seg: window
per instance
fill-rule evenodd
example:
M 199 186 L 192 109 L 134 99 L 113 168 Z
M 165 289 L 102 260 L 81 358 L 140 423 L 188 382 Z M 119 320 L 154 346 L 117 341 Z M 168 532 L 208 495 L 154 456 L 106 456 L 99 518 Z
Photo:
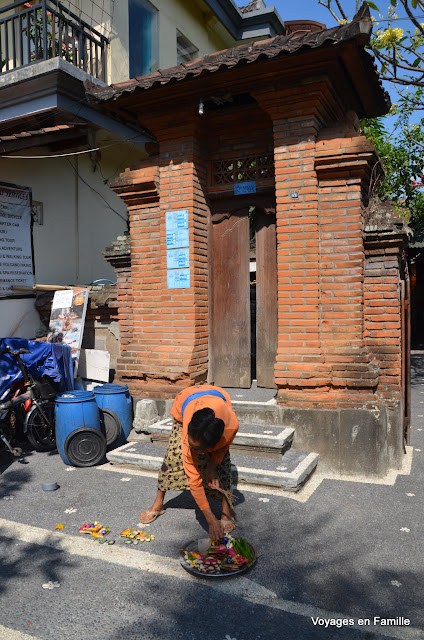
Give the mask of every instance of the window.
M 129 68 L 130 78 L 151 73 L 153 71 L 157 70 L 158 66 L 158 11 L 146 0 L 129 0 Z
M 177 29 L 177 65 L 195 59 L 199 50 Z

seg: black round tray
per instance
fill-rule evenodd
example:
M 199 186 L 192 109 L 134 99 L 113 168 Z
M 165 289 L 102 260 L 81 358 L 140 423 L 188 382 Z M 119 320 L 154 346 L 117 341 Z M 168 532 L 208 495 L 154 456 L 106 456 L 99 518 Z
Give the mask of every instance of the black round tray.
M 211 578 L 220 579 L 238 576 L 247 572 L 256 564 L 257 558 L 256 551 L 252 545 L 248 543 L 254 559 L 248 564 L 241 565 L 239 570 L 226 573 L 220 573 L 210 574 L 197 570 L 187 563 L 184 556 L 185 552 L 198 551 L 198 540 L 192 540 L 182 547 L 179 552 L 179 558 L 181 566 L 190 574 L 201 578 Z

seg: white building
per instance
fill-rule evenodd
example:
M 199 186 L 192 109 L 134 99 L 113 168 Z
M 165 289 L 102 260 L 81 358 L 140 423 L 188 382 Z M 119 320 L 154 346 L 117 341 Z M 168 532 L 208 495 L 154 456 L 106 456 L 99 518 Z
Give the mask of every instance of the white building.
M 35 283 L 58 285 L 88 284 L 100 279 L 116 280 L 114 270 L 103 258 L 102 250 L 127 229 L 127 212 L 123 203 L 108 186 L 108 182 L 146 155 L 145 146 L 153 138 L 135 122 L 118 120 L 93 108 L 86 99 L 83 82 L 88 79 L 109 84 L 157 71 L 236 44 L 243 40 L 270 37 L 284 32 L 284 27 L 275 9 L 266 9 L 262 0 L 254 0 L 243 10 L 238 9 L 232 0 L 66 0 L 46 0 L 10 3 L 6 0 L 0 0 L 0 48 L 2 52 L 2 67 L 0 75 L 0 182 L 28 187 L 32 192 L 34 218 L 32 231 Z M 33 338 L 40 321 L 34 307 L 34 294 L 14 294 L 0 298 L 0 335 Z

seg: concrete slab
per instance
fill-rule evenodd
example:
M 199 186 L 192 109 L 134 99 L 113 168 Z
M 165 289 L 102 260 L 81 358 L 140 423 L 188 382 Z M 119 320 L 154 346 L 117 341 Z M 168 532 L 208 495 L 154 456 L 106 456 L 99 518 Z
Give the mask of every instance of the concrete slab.
M 231 455 L 234 480 L 238 483 L 243 482 L 260 485 L 278 487 L 291 491 L 296 491 L 300 489 L 316 467 L 319 458 L 318 454 L 289 450 L 285 454 L 275 458 L 256 457 L 237 454 Z M 162 464 L 164 449 L 157 445 L 147 442 L 132 442 L 110 452 L 106 456 L 109 462 L 120 464 L 131 465 L 148 470 L 159 470 Z
M 234 440 L 234 445 L 240 445 L 251 446 L 256 448 L 280 450 L 289 447 L 294 435 L 294 429 L 280 425 L 270 425 L 272 426 L 254 424 L 240 423 L 238 432 Z M 151 434 L 170 435 L 172 428 L 172 418 L 168 418 L 145 427 L 144 431 Z
M 266 403 L 274 400 L 277 393 L 277 389 L 273 389 L 258 387 L 256 380 L 252 380 L 251 386 L 249 389 L 239 388 L 226 388 L 224 389 L 230 396 L 233 407 L 235 403 L 242 402 Z
M 305 483 L 315 469 L 319 459 L 319 455 L 314 453 L 304 452 L 290 449 L 278 459 L 270 458 L 258 458 L 255 465 L 251 462 L 255 459 L 249 456 L 232 455 L 231 457 L 238 483 L 247 482 L 256 485 L 279 487 L 289 491 L 298 491 Z

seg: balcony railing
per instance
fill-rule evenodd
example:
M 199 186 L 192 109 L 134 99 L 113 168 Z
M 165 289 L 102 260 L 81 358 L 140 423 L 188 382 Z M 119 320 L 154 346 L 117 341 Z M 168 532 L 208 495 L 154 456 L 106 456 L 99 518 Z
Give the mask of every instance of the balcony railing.
M 36 2 L 15 2 L 0 9 L 0 30 L 1 74 L 43 61 L 58 57 L 62 58 L 91 75 L 105 82 L 107 81 L 106 66 L 108 39 L 79 18 L 56 0 L 40 0 Z

